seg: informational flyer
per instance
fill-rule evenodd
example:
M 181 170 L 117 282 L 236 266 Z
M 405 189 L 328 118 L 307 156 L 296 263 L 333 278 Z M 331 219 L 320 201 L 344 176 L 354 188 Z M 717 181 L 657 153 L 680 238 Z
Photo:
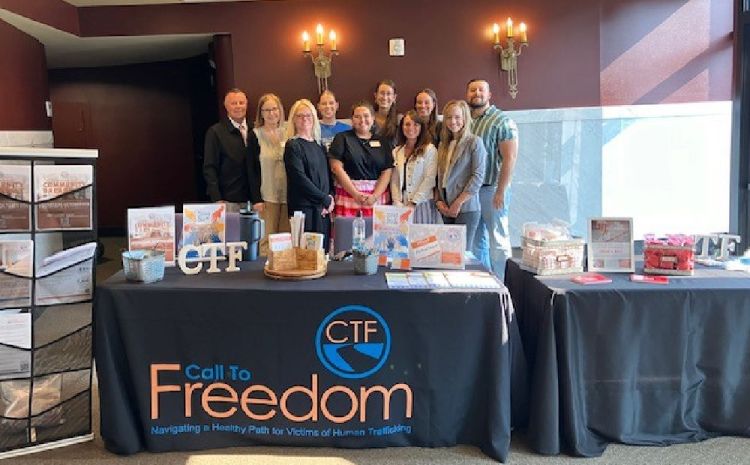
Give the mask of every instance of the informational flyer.
M 464 269 L 465 265 L 466 231 L 465 225 L 411 224 L 409 231 L 409 254 L 412 268 Z
M 87 230 L 92 228 L 92 197 L 93 165 L 39 165 L 34 168 L 34 178 L 36 209 L 36 227 L 37 231 L 54 230 Z
M 93 242 L 59 252 L 44 259 L 41 266 L 37 272 L 36 290 L 35 297 L 36 305 L 48 305 L 79 302 L 91 299 L 93 292 L 93 275 L 94 257 L 97 244 Z
M 7 232 L 16 232 L 29 231 L 31 227 L 31 207 L 30 203 L 31 197 L 30 193 L 31 187 L 31 165 L 0 164 L 0 231 Z
M 0 240 L 0 308 L 18 307 L 29 306 L 31 302 L 32 271 L 33 261 L 33 240 Z
M 141 208 L 128 209 L 128 238 L 129 250 L 162 250 L 165 254 L 165 264 L 171 266 L 175 264 L 175 207 L 170 205 L 165 207 Z
M 193 245 L 197 246 L 208 243 L 217 243 L 222 245 L 219 251 L 219 255 L 223 255 L 223 251 L 225 242 L 226 220 L 226 206 L 222 203 L 214 203 L 212 204 L 187 204 L 183 205 L 183 214 L 182 247 L 189 245 Z M 197 251 L 190 251 L 187 256 L 188 261 L 198 261 L 208 257 L 201 256 Z
M 31 348 L 31 313 L 23 313 L 18 309 L 0 311 L 0 379 L 21 378 L 30 376 Z
M 384 266 L 391 262 L 391 268 L 398 269 L 412 269 L 409 260 L 409 228 L 412 221 L 414 209 L 409 207 L 381 206 L 377 205 L 373 209 L 373 244 L 379 255 L 379 265 Z
M 634 272 L 635 270 L 632 218 L 590 218 L 589 222 L 588 239 L 588 271 L 619 272 Z

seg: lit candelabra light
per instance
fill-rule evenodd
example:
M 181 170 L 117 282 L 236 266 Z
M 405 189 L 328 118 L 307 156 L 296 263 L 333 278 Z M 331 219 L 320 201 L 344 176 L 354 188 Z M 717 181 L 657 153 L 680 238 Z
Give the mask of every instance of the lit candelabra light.
M 311 58 L 314 68 L 314 73 L 317 79 L 319 94 L 328 89 L 328 79 L 332 74 L 331 67 L 333 56 L 338 55 L 337 40 L 337 35 L 334 30 L 330 30 L 328 37 L 329 52 L 325 52 L 325 31 L 322 24 L 317 24 L 315 31 L 315 43 L 316 53 L 311 50 L 310 36 L 307 31 L 302 32 L 303 50 L 303 54 Z
M 501 70 L 508 73 L 508 91 L 510 96 L 515 99 L 518 92 L 517 59 L 521 54 L 524 47 L 528 47 L 527 25 L 522 21 L 518 27 L 518 35 L 515 34 L 513 20 L 509 17 L 505 24 L 505 45 L 501 41 L 501 28 L 498 23 L 494 23 L 492 27 L 493 37 L 493 48 L 499 52 Z

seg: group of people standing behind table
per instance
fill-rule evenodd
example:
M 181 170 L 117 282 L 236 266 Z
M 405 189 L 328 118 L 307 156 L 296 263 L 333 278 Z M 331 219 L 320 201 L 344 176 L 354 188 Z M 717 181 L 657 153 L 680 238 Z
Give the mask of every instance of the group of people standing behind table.
M 249 200 L 265 221 L 266 235 L 290 230 L 289 215 L 295 211 L 305 212 L 305 230 L 324 234 L 327 248 L 331 230 L 331 215 L 351 217 L 360 213 L 370 217 L 374 205 L 410 206 L 415 209 L 413 223 L 465 224 L 467 247 L 489 268 L 501 276 L 511 252 L 507 217 L 510 182 L 518 151 L 518 132 L 515 123 L 502 111 L 489 103 L 491 96 L 488 81 L 475 78 L 466 85 L 466 100 L 451 100 L 443 107 L 442 122 L 437 118 L 438 102 L 434 91 L 425 88 L 415 95 L 414 108 L 401 115 L 396 112 L 396 84 L 389 80 L 379 81 L 375 87 L 374 104 L 363 100 L 352 105 L 351 126 L 336 120 L 338 103 L 333 92 L 323 91 L 316 106 L 307 99 L 297 100 L 290 109 L 287 121 L 280 98 L 271 93 L 260 96 L 252 130 L 247 127 L 247 99 L 243 91 L 234 88 L 224 96 L 227 119 L 212 126 L 205 136 L 204 175 L 210 200 L 226 202 L 228 211 L 236 211 Z M 261 244 L 261 253 L 268 251 L 265 239 Z

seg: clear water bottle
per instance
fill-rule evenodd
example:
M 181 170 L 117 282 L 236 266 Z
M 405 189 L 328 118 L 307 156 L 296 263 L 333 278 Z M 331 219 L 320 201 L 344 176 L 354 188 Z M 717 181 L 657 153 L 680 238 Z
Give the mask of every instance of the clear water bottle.
M 361 210 L 357 212 L 357 217 L 353 220 L 352 225 L 352 251 L 363 251 L 365 247 L 365 237 L 366 233 L 365 226 L 365 221 L 362 214 Z

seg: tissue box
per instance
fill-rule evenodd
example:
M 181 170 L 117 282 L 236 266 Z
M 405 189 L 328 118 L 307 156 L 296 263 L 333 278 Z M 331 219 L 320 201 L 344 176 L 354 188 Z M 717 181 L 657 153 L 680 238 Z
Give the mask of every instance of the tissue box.
M 540 240 L 523 237 L 522 242 L 523 253 L 522 258 L 522 268 L 540 275 L 566 274 L 583 272 L 584 240 L 579 238 L 552 240 Z
M 680 275 L 691 276 L 694 272 L 694 250 L 692 244 L 679 246 L 659 244 L 652 244 L 646 243 L 644 247 L 644 272 L 649 274 L 670 275 Z

